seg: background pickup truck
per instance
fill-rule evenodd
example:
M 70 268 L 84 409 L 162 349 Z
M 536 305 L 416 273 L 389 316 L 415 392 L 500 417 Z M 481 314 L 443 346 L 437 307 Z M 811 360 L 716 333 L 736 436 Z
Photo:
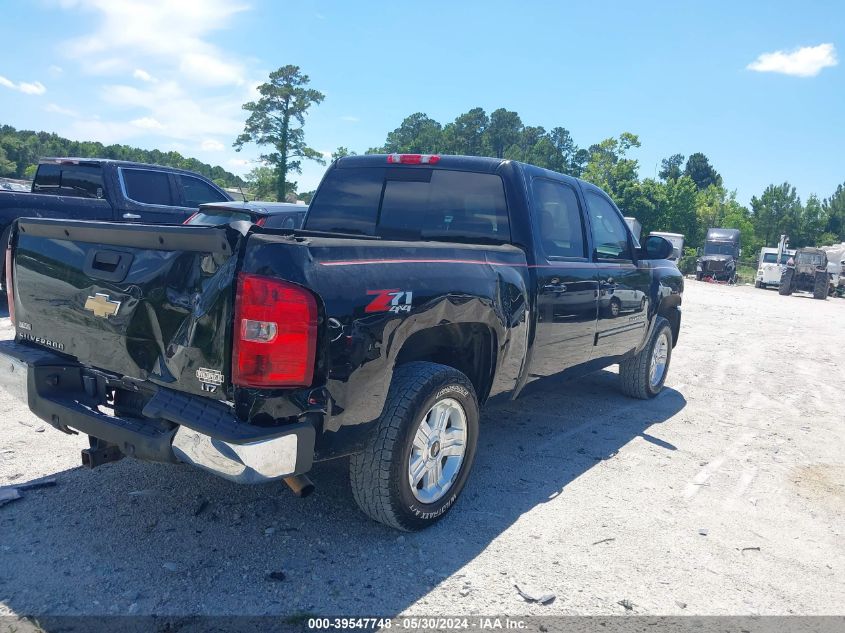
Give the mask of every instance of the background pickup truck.
M 41 219 L 21 219 L 10 244 L 10 304 L 17 340 L 0 343 L 0 383 L 26 400 L 36 415 L 62 431 L 81 430 L 93 439 L 82 460 L 91 466 L 126 455 L 149 460 L 191 463 L 238 482 L 251 483 L 283 478 L 301 491 L 313 461 L 348 455 L 355 500 L 370 517 L 400 529 L 422 529 L 452 508 L 467 479 L 477 446 L 480 406 L 493 397 L 516 397 L 529 381 L 546 376 L 577 375 L 619 362 L 622 391 L 645 400 L 661 392 L 679 331 L 683 278 L 670 260 L 671 244 L 661 237 L 649 237 L 641 248 L 610 198 L 592 184 L 509 160 L 405 154 L 341 158 L 329 168 L 309 208 L 304 230 L 280 231 L 241 221 L 224 226 L 147 226 Z
M 22 217 L 34 217 L 167 224 L 181 224 L 203 203 L 210 202 L 231 201 L 231 197 L 211 181 L 193 172 L 166 167 L 103 159 L 61 158 L 45 158 L 40 161 L 33 183 L 32 192 L 0 191 L 0 245 L 5 251 L 11 222 Z

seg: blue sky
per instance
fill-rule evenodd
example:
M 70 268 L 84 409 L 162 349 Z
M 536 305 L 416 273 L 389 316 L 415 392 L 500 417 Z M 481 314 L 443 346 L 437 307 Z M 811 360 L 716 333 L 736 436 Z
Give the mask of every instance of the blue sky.
M 2 37 L 5 53 L 0 60 L 0 121 L 20 128 L 53 131 L 70 138 L 175 150 L 244 174 L 260 152 L 251 146 L 236 154 L 230 145 L 243 126 L 244 114 L 240 108 L 270 71 L 284 64 L 298 64 L 327 98 L 307 118 L 306 137 L 311 147 L 327 153 L 342 145 L 359 152 L 380 144 L 405 116 L 419 110 L 444 123 L 475 106 L 517 110 L 525 124 L 567 127 L 582 147 L 628 130 L 639 135 L 643 146 L 636 153 L 643 176 L 654 176 L 659 159 L 674 153 L 704 152 L 745 204 L 769 184 L 791 181 L 804 199 L 812 192 L 827 197 L 845 177 L 845 65 L 838 61 L 845 50 L 845 3 L 839 2 L 520 2 L 356 2 L 225 0 L 6 0 L 3 4 Z M 311 163 L 298 178 L 301 191 L 315 187 L 325 168 Z

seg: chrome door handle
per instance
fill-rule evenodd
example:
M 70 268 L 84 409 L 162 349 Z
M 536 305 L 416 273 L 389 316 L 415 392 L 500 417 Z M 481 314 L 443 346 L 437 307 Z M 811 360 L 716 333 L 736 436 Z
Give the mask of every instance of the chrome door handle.
M 548 284 L 543 286 L 543 290 L 551 292 L 564 292 L 567 290 L 567 286 L 564 284 Z
M 141 217 L 139 214 L 129 213 L 125 213 L 121 216 L 125 219 L 130 220 L 134 220 L 141 219 Z

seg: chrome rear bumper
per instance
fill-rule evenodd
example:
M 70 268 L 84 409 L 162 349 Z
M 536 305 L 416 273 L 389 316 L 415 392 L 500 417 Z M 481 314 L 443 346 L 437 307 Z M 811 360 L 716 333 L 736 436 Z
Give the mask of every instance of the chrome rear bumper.
M 188 463 L 235 482 L 243 484 L 256 484 L 303 474 L 310 469 L 313 461 L 316 432 L 313 423 L 303 421 L 276 426 L 259 427 L 237 419 L 230 407 L 223 403 L 160 387 L 143 407 L 143 417 L 118 417 L 106 412 L 83 388 L 93 370 L 83 367 L 73 360 L 36 347 L 12 341 L 0 341 L 0 386 L 27 404 L 33 414 L 58 429 L 66 432 L 79 431 L 115 447 L 124 455 L 150 461 Z

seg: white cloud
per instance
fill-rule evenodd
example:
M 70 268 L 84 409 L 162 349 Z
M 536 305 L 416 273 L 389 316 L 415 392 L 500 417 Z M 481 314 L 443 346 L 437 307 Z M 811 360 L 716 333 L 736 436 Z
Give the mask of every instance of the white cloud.
M 233 159 L 228 159 L 227 164 L 233 167 L 245 167 L 254 162 L 246 159 Z
M 180 69 L 184 76 L 198 83 L 214 86 L 231 85 L 240 85 L 244 83 L 244 70 L 242 66 L 224 61 L 213 55 L 202 53 L 188 53 L 183 56 L 180 63 Z
M 134 78 L 144 82 L 153 83 L 157 82 L 157 79 L 143 69 L 138 68 L 134 70 L 133 75 Z
M 212 136 L 225 136 L 234 139 L 244 126 L 240 100 L 229 96 L 196 98 L 194 91 L 190 94 L 175 81 L 160 81 L 159 83 L 146 85 L 142 88 L 125 85 L 108 85 L 102 88 L 101 95 L 104 101 L 120 110 L 135 111 L 143 111 L 145 117 L 152 118 L 161 124 L 161 128 L 169 139 L 188 141 L 200 143 Z
M 16 83 L 3 76 L 0 76 L 0 86 L 1 86 L 27 94 L 34 95 L 41 95 L 46 92 L 46 88 L 40 81 L 28 82 L 23 82 L 23 81 Z
M 79 113 L 74 110 L 62 107 L 54 103 L 48 103 L 44 108 L 45 111 L 48 112 L 62 115 L 72 117 L 78 117 Z
M 110 143 L 133 141 L 142 147 L 175 148 L 178 144 L 180 152 L 200 151 L 219 152 L 217 160 L 224 162 L 235 154 L 229 145 L 243 128 L 245 115 L 241 107 L 244 101 L 254 100 L 258 60 L 221 49 L 217 34 L 224 29 L 237 28 L 237 15 L 247 9 L 241 0 L 55 0 L 62 9 L 84 15 L 82 34 L 59 44 L 67 60 L 65 74 L 80 72 L 105 78 L 102 84 L 95 84 L 87 101 L 84 115 L 70 121 L 63 131 L 74 137 Z M 80 80 L 90 85 L 93 81 L 88 77 Z M 248 161 L 232 166 L 244 168 Z
M 211 139 L 207 139 L 202 142 L 201 147 L 202 151 L 222 151 L 225 147 L 222 143 L 216 140 Z
M 53 77 L 57 77 L 63 73 L 63 68 L 57 65 L 49 65 L 48 70 L 49 74 Z
M 346 115 L 347 116 L 341 116 L 340 119 L 344 121 L 351 122 L 359 122 L 360 120 L 358 117 Z
M 105 144 L 122 143 L 145 135 L 146 131 L 124 122 L 109 122 L 96 119 L 73 119 L 71 124 L 66 128 L 60 128 L 56 130 L 62 135 L 74 139 L 95 140 Z
M 164 127 L 159 121 L 154 118 L 150 117 L 142 117 L 130 121 L 130 125 L 141 129 L 150 130 L 160 130 L 164 128 Z
M 25 82 L 20 82 L 17 89 L 26 94 L 41 95 L 46 92 L 46 88 L 40 81 L 36 81 L 31 83 Z
M 139 67 L 132 64 L 133 60 L 169 64 L 183 70 L 184 78 L 211 85 L 239 84 L 244 81 L 245 70 L 241 62 L 231 59 L 217 47 L 204 39 L 212 33 L 229 27 L 234 16 L 248 7 L 225 0 L 140 0 L 128 1 L 102 0 L 65 0 L 63 7 L 71 9 L 78 9 L 97 14 L 101 19 L 93 33 L 66 42 L 64 48 L 70 56 L 82 60 L 90 73 L 105 74 L 122 69 L 128 73 Z
M 818 75 L 823 68 L 836 66 L 838 61 L 834 45 L 829 42 L 815 46 L 803 47 L 789 51 L 777 51 L 769 53 L 763 53 L 746 67 L 749 70 L 760 72 L 771 72 L 802 77 L 810 77 Z

